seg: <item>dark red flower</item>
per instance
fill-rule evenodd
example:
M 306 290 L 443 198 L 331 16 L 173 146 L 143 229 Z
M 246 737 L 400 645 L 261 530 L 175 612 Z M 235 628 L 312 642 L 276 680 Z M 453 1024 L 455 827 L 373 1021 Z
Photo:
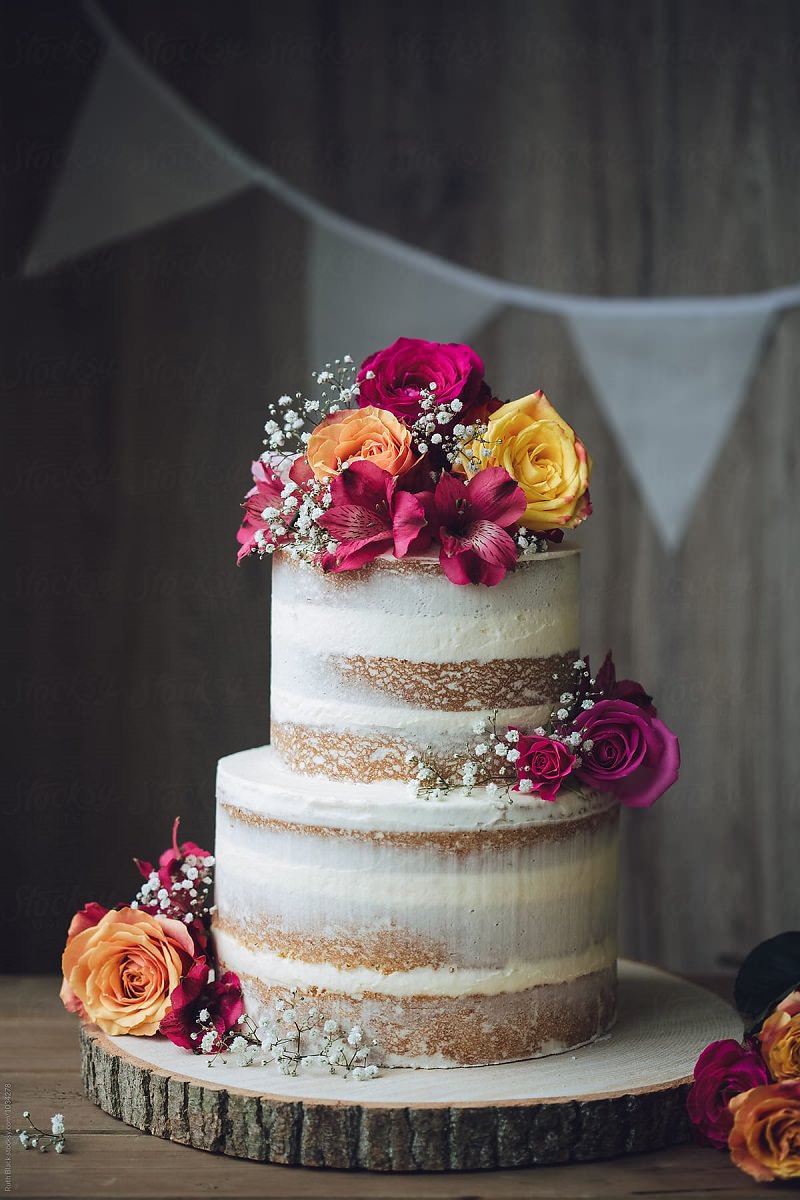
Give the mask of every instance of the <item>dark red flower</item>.
M 398 488 L 398 478 L 366 461 L 356 461 L 331 480 L 332 504 L 318 522 L 338 544 L 335 550 L 324 554 L 321 561 L 323 570 L 335 572 L 356 569 L 389 551 L 399 558 L 426 548 L 430 543 L 423 504 L 419 497 Z
M 367 357 L 359 369 L 357 379 L 359 386 L 358 407 L 374 406 L 388 410 L 410 426 L 421 414 L 421 391 L 433 389 L 437 405 L 459 399 L 462 405 L 455 419 L 464 423 L 482 419 L 499 406 L 483 377 L 484 364 L 476 352 L 465 344 L 442 344 L 421 339 L 399 338 L 390 346 Z
M 575 763 L 575 755 L 561 742 L 543 735 L 520 736 L 517 746 L 520 755 L 515 764 L 518 782 L 513 790 L 521 792 L 520 784 L 524 781 L 529 781 L 532 785 L 531 791 L 548 801 L 554 801 L 564 779 L 571 773 Z
M 468 481 L 463 481 L 444 471 L 432 492 L 422 494 L 431 532 L 440 542 L 440 565 L 450 580 L 457 584 L 481 583 L 492 586 L 500 582 L 517 561 L 517 546 L 507 529 L 515 525 L 525 510 L 526 502 L 524 492 L 503 468 L 493 467 L 481 471 Z
M 173 1043 L 197 1053 L 201 1052 L 201 1039 L 211 1025 L 218 1035 L 212 1051 L 222 1050 L 221 1037 L 235 1027 L 244 1012 L 244 1003 L 239 979 L 233 972 L 225 972 L 218 980 L 208 981 L 211 971 L 205 958 L 200 956 L 170 995 L 170 1009 L 160 1023 L 159 1031 Z M 204 1011 L 209 1015 L 200 1023 L 199 1014 Z
M 652 696 L 648 695 L 641 684 L 632 680 L 617 680 L 615 667 L 613 662 L 611 650 L 606 656 L 596 677 L 597 687 L 605 699 L 621 699 L 633 704 L 642 709 L 648 716 L 657 717 L 657 711 L 652 702 Z
M 735 1040 L 727 1039 L 711 1043 L 700 1055 L 694 1068 L 694 1082 L 687 1096 L 687 1110 L 698 1140 L 719 1148 L 726 1147 L 733 1123 L 733 1116 L 728 1107 L 733 1096 L 770 1082 L 766 1066 L 758 1053 L 752 1048 L 743 1046 Z

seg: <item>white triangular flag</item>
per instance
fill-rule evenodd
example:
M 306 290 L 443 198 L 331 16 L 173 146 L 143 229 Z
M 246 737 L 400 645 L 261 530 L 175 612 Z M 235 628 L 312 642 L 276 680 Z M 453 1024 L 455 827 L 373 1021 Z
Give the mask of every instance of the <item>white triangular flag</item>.
M 236 160 L 221 152 L 175 93 L 158 81 L 145 80 L 136 60 L 110 46 L 100 63 L 73 134 L 71 146 L 25 264 L 25 275 L 36 275 L 90 250 L 211 205 L 251 185 L 252 177 Z
M 308 259 L 309 357 L 315 368 L 349 353 L 356 363 L 402 336 L 423 338 L 440 342 L 463 341 L 484 325 L 500 307 L 494 298 L 458 286 L 371 245 L 363 245 L 319 225 L 312 225 Z
M 729 431 L 759 360 L 776 311 L 761 306 L 718 315 L 649 311 L 645 301 L 640 314 L 569 314 L 567 319 L 586 372 L 664 544 L 673 551 L 680 545 L 695 506 Z

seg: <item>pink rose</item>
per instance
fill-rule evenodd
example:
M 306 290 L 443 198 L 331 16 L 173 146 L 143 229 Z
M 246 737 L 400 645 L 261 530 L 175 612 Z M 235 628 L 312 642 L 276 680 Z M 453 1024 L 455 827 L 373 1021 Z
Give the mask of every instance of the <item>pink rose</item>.
M 589 709 L 581 711 L 574 721 L 574 728 L 582 732 L 584 740 L 580 753 L 582 761 L 575 769 L 576 776 L 588 786 L 616 795 L 622 803 L 635 807 L 651 806 L 677 779 L 680 762 L 678 739 L 661 720 L 648 715 L 644 708 L 625 700 L 600 700 Z
M 554 801 L 564 779 L 571 773 L 575 763 L 575 757 L 563 743 L 542 735 L 525 736 L 521 734 L 517 745 L 520 755 L 515 764 L 518 781 L 514 791 L 531 791 L 548 801 Z M 533 785 L 531 788 L 519 786 L 528 781 Z
M 213 1026 L 217 1034 L 214 1051 L 222 1049 L 221 1037 L 236 1026 L 245 1011 L 239 978 L 232 972 L 224 972 L 219 979 L 209 982 L 210 970 L 205 958 L 198 958 L 170 995 L 170 1009 L 161 1020 L 159 1031 L 175 1044 L 198 1053 L 204 1031 L 198 1016 L 204 1010 L 208 1015 L 205 1019 L 205 1026 Z
M 462 405 L 456 420 L 463 423 L 486 416 L 498 406 L 483 378 L 484 364 L 475 351 L 463 344 L 442 344 L 421 339 L 399 338 L 394 344 L 365 358 L 358 372 L 359 407 L 374 406 L 387 410 L 410 426 L 420 415 L 420 393 L 434 385 L 436 404 L 459 399 Z
M 769 1078 L 765 1064 L 757 1052 L 731 1039 L 712 1042 L 701 1054 L 694 1068 L 694 1082 L 687 1096 L 687 1110 L 698 1139 L 718 1148 L 726 1147 L 733 1124 L 733 1116 L 729 1109 L 730 1100 L 741 1093 L 768 1082 Z

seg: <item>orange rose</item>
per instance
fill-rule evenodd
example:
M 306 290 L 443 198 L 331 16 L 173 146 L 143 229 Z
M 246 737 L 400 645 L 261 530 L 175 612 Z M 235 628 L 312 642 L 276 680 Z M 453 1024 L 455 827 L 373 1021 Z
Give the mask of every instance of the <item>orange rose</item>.
M 317 480 L 326 480 L 340 473 L 343 467 L 355 461 L 367 460 L 395 477 L 409 470 L 416 460 L 413 450 L 410 430 L 390 412 L 373 406 L 368 406 L 360 409 L 346 410 L 328 415 L 314 430 L 307 445 L 307 460 Z
M 61 997 L 75 998 L 81 1014 L 111 1035 L 148 1035 L 156 1033 L 161 1020 L 169 1008 L 170 994 L 190 966 L 194 956 L 194 943 L 184 924 L 127 907 L 107 912 L 96 924 L 75 933 L 69 940 L 62 956 L 64 980 Z
M 762 1055 L 769 1069 L 771 1076 L 777 1081 L 800 1080 L 800 991 L 795 991 L 782 1000 L 771 1015 L 765 1020 L 758 1035 Z
M 800 1081 L 759 1086 L 732 1098 L 729 1106 L 734 1119 L 728 1142 L 733 1162 L 741 1169 L 759 1181 L 800 1178 Z

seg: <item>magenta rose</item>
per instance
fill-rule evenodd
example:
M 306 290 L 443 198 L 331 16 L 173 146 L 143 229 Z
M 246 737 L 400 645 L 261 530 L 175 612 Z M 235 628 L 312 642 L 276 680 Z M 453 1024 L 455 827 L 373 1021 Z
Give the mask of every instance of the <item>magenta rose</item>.
M 677 779 L 680 762 L 678 739 L 661 720 L 648 715 L 644 708 L 625 700 L 600 700 L 575 718 L 573 728 L 582 732 L 581 764 L 575 768 L 575 775 L 588 786 L 616 795 L 622 803 L 635 807 L 651 806 Z
M 701 1054 L 694 1068 L 694 1082 L 687 1096 L 687 1110 L 698 1139 L 718 1148 L 725 1148 L 733 1123 L 733 1116 L 729 1110 L 729 1102 L 734 1096 L 769 1082 L 767 1069 L 758 1052 L 731 1039 L 712 1042 Z
M 235 1027 L 245 1011 L 239 978 L 233 972 L 224 972 L 218 980 L 210 980 L 211 971 L 205 958 L 197 958 L 178 986 L 170 993 L 170 1009 L 161 1020 L 159 1031 L 175 1044 L 198 1053 L 203 1035 L 211 1025 L 216 1030 L 217 1036 L 213 1049 L 218 1052 L 222 1047 L 221 1037 Z M 204 1013 L 204 1022 L 200 1020 L 200 1012 Z
M 563 782 L 573 769 L 575 762 L 575 757 L 563 743 L 543 735 L 521 736 L 517 744 L 519 756 L 515 764 L 518 781 L 514 790 L 520 792 L 532 791 L 545 800 L 554 801 Z M 524 785 L 526 780 L 531 784 L 530 788 Z
M 443 344 L 420 339 L 400 338 L 390 346 L 371 355 L 362 363 L 357 376 L 359 387 L 358 407 L 373 405 L 387 410 L 410 426 L 420 415 L 420 394 L 435 385 L 436 404 L 459 399 L 462 406 L 456 419 L 463 423 L 484 417 L 498 405 L 483 377 L 484 364 L 475 351 L 463 344 Z

